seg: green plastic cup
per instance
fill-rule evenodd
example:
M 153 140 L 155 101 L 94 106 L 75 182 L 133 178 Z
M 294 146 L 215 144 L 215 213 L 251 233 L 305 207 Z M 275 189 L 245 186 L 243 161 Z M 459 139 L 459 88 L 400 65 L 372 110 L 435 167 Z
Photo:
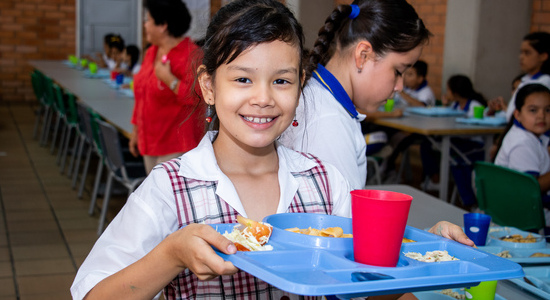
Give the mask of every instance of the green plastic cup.
M 384 111 L 387 112 L 391 112 L 393 110 L 395 101 L 393 100 L 395 99 L 387 99 L 387 100 L 384 106 Z
M 481 106 L 475 106 L 474 109 L 474 118 L 479 119 L 483 119 L 483 116 L 485 107 Z
M 74 65 L 76 65 L 78 62 L 78 58 L 74 55 L 69 55 L 68 58 L 69 62 L 73 64 Z
M 465 293 L 466 299 L 471 300 L 494 300 L 496 292 L 497 281 L 487 281 L 485 282 L 481 282 L 478 286 L 467 288 L 465 288 Z
M 98 67 L 97 63 L 92 62 L 91 61 L 88 65 L 89 70 L 91 74 L 95 74 L 97 73 Z
M 86 59 L 82 59 L 80 60 L 80 64 L 84 69 L 88 64 L 88 60 Z

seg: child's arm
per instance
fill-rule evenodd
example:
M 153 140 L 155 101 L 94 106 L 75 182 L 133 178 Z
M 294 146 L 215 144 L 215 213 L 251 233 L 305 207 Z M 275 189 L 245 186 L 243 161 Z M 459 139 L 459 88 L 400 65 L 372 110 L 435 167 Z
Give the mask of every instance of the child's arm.
M 469 239 L 460 226 L 454 224 L 446 221 L 441 221 L 437 223 L 431 228 L 430 228 L 429 232 L 458 242 L 470 246 L 475 246 L 473 241 Z
M 410 106 L 416 106 L 423 107 L 427 105 L 423 102 L 413 97 L 404 91 L 399 91 L 401 92 L 398 92 L 400 97 L 406 101 Z
M 544 174 L 539 176 L 537 179 L 539 183 L 540 189 L 542 193 L 545 193 L 550 190 L 550 172 Z
M 187 268 L 195 274 L 201 280 L 208 280 L 220 275 L 231 275 L 238 271 L 231 262 L 225 261 L 213 251 L 212 246 L 227 254 L 232 254 L 236 252 L 235 245 L 208 225 L 198 224 L 191 224 L 171 234 L 145 256 L 133 264 L 106 278 L 96 285 L 87 295 L 84 299 L 151 299 L 181 272 Z

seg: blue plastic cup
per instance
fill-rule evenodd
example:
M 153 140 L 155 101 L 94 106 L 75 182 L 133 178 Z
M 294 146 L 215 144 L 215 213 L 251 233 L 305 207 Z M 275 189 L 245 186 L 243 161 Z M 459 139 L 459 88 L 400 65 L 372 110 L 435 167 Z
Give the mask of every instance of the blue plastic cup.
M 484 246 L 486 243 L 489 227 L 491 220 L 491 216 L 479 213 L 467 213 L 463 215 L 464 219 L 464 230 L 467 236 L 478 246 Z
M 124 75 L 122 74 L 117 74 L 116 77 L 116 84 L 118 85 L 122 85 L 124 80 Z

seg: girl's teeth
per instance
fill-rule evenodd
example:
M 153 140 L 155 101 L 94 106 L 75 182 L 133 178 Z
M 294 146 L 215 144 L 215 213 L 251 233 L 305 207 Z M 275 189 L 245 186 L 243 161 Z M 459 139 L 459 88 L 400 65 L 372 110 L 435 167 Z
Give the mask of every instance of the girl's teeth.
M 267 123 L 272 121 L 274 119 L 270 118 L 266 118 L 250 117 L 245 117 L 246 120 L 250 122 L 261 124 Z

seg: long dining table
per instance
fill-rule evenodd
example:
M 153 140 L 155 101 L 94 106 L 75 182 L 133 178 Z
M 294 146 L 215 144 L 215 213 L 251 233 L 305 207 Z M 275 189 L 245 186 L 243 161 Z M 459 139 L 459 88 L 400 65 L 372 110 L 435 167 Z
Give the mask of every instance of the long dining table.
M 89 78 L 85 77 L 85 71 L 71 67 L 58 60 L 34 60 L 28 62 L 32 67 L 40 71 L 62 87 L 73 94 L 86 105 L 99 114 L 111 123 L 127 137 L 129 137 L 133 129 L 131 122 L 134 104 L 134 99 L 109 86 L 99 78 Z
M 414 133 L 432 137 L 441 137 L 440 177 L 439 198 L 445 201 L 448 199 L 448 193 L 451 150 L 451 137 L 467 137 L 480 136 L 484 138 L 485 156 L 485 160 L 489 160 L 489 150 L 493 142 L 493 136 L 503 132 L 505 126 L 479 125 L 460 123 L 456 121 L 456 117 L 448 116 L 439 116 L 435 117 L 431 116 L 419 115 L 411 113 L 406 113 L 402 118 L 379 118 L 374 120 L 373 123 L 379 125 L 399 130 L 410 133 Z

